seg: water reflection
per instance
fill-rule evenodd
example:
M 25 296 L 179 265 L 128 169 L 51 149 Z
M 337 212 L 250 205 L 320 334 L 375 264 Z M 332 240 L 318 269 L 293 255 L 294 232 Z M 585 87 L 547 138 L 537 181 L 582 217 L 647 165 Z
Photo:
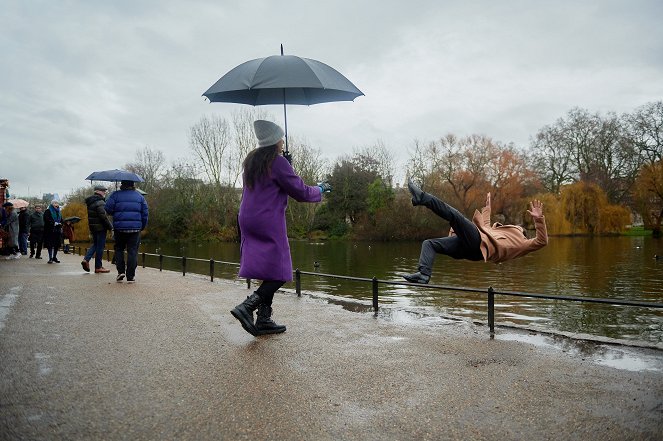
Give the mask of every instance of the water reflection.
M 654 254 L 663 254 L 663 241 L 645 237 L 585 238 L 561 238 L 553 237 L 547 247 L 519 259 L 499 265 L 455 260 L 442 256 L 437 257 L 431 283 L 448 286 L 460 286 L 486 289 L 490 286 L 502 291 L 522 291 L 551 294 L 639 300 L 663 303 L 663 261 L 653 259 Z M 520 325 L 532 324 L 554 331 L 589 334 L 659 343 L 663 342 L 663 311 L 655 309 L 497 296 L 496 301 L 496 322 Z M 418 242 L 397 243 L 291 242 L 293 267 L 304 271 L 396 281 L 402 281 L 401 274 L 416 271 L 420 247 Z M 486 294 L 436 290 L 423 287 L 379 284 L 380 303 L 402 308 L 422 308 L 434 314 L 477 320 L 486 320 Z M 370 283 L 302 275 L 302 289 L 370 303 L 372 292 Z M 239 246 L 231 243 L 184 244 L 184 252 L 190 257 L 239 263 Z M 151 252 L 160 247 L 163 254 L 180 255 L 183 244 L 142 244 L 142 251 Z M 237 274 L 237 266 L 215 264 L 215 277 L 234 278 Z M 210 263 L 188 261 L 186 270 L 208 274 Z M 181 271 L 181 262 L 164 260 L 164 269 Z M 159 266 L 154 257 L 149 266 Z

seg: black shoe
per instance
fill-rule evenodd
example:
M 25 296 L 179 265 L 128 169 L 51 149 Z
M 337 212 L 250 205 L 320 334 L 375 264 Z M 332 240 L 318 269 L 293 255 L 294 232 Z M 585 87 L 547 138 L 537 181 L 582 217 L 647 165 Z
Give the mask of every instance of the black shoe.
M 32 254 L 28 256 L 30 257 L 28 258 L 32 258 L 35 256 Z
M 123 273 L 121 273 L 117 275 L 116 280 L 118 282 L 122 282 L 125 277 L 125 274 Z
M 263 335 L 270 334 L 281 333 L 286 331 L 286 326 L 275 323 L 271 318 L 272 312 L 272 308 L 264 304 L 261 304 L 258 309 L 255 325 L 258 335 Z
M 259 304 L 261 303 L 261 299 L 258 294 L 254 292 L 254 293 L 247 297 L 245 301 L 231 310 L 231 314 L 238 320 L 243 328 L 249 333 L 254 336 L 259 335 L 254 323 L 253 315 L 253 311 L 258 308 Z
M 62 263 L 56 258 L 51 259 L 54 261 L 52 262 L 58 263 Z
M 430 277 L 431 276 L 427 275 L 417 272 L 413 274 L 402 275 L 403 278 L 409 282 L 413 283 L 428 284 Z
M 408 189 L 412 195 L 412 199 L 411 201 L 413 206 L 421 205 L 423 204 L 423 200 L 425 193 L 410 179 L 408 179 Z
M 54 263 L 53 262 L 52 258 L 51 260 L 50 258 L 47 263 L 50 264 Z
M 42 259 L 42 257 L 40 256 L 36 256 L 35 259 Z

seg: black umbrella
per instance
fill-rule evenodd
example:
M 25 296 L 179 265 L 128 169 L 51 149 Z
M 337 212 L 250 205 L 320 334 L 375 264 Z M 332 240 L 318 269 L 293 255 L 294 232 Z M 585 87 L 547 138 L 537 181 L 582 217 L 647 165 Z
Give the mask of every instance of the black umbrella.
M 97 181 L 118 182 L 123 181 L 144 182 L 143 178 L 136 174 L 128 171 L 118 169 L 114 169 L 115 170 L 96 171 L 92 173 L 85 179 L 92 181 Z
M 286 104 L 310 105 L 327 102 L 346 101 L 353 101 L 356 97 L 365 95 L 343 75 L 328 65 L 315 60 L 291 55 L 283 55 L 283 48 L 281 44 L 281 55 L 272 56 L 248 61 L 232 69 L 222 77 L 203 94 L 212 102 L 225 102 L 247 104 L 255 106 L 264 105 L 283 104 L 284 108 L 286 151 L 288 151 L 288 137 Z

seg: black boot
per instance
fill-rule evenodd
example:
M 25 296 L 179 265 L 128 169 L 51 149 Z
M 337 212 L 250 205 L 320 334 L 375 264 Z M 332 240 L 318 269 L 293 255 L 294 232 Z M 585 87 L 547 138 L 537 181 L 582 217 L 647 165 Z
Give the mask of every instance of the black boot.
M 430 280 L 430 276 L 422 273 L 420 272 L 415 272 L 417 273 L 402 275 L 403 279 L 404 278 L 409 282 L 413 283 L 428 284 L 429 280 Z
M 261 302 L 261 299 L 258 294 L 254 292 L 242 303 L 231 310 L 231 314 L 237 319 L 245 330 L 252 335 L 255 336 L 259 335 L 254 323 L 253 315 L 253 311 L 258 308 Z
M 257 314 L 257 318 L 255 324 L 255 328 L 257 329 L 258 335 L 272 334 L 277 333 L 281 333 L 286 331 L 286 326 L 277 324 L 271 319 L 272 309 L 270 305 L 260 304 Z
M 425 194 L 410 178 L 408 181 L 408 189 L 412 195 L 412 199 L 411 201 L 413 206 L 422 205 L 424 204 L 424 198 Z

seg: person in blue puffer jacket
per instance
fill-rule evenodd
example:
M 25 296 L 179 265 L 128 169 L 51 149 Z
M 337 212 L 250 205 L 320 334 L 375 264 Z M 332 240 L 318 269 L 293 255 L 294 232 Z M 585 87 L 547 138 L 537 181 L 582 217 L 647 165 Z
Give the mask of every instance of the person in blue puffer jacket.
M 105 204 L 105 211 L 113 217 L 113 226 L 115 241 L 115 257 L 118 274 L 116 280 L 121 283 L 126 276 L 128 283 L 134 283 L 137 264 L 138 247 L 140 242 L 140 233 L 148 224 L 148 206 L 145 199 L 135 188 L 134 181 L 121 181 L 120 190 L 112 193 Z M 124 253 L 125 247 L 127 251 L 127 260 L 125 269 Z

